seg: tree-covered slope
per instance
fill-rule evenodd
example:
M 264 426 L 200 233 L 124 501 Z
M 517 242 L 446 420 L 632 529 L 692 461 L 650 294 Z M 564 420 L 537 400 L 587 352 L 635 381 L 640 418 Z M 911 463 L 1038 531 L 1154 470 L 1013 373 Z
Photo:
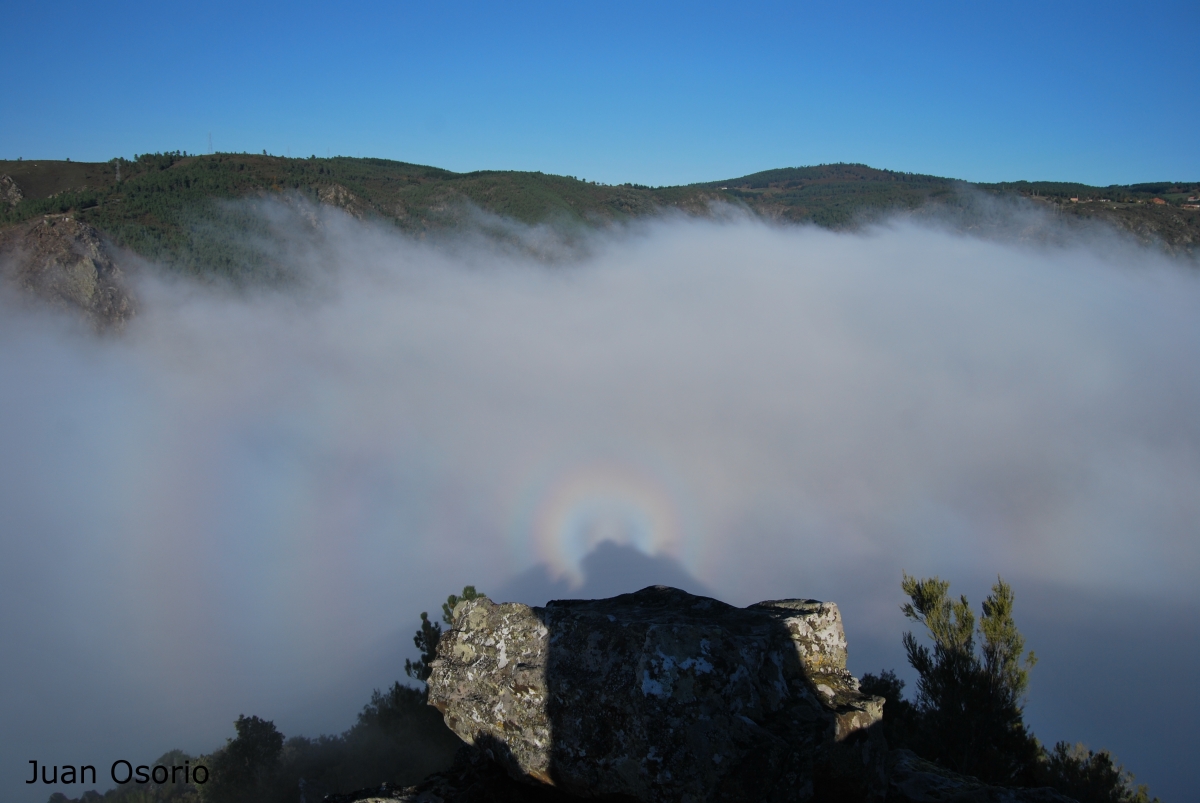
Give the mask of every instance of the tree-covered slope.
M 0 204 L 0 228 L 43 216 L 70 213 L 123 247 L 185 273 L 239 277 L 270 271 L 250 244 L 265 224 L 247 206 L 222 202 L 282 194 L 340 207 L 355 215 L 383 220 L 412 233 L 460 225 L 472 207 L 521 222 L 583 227 L 647 216 L 673 209 L 692 214 L 708 214 L 714 201 L 733 204 L 769 219 L 835 228 L 849 228 L 891 214 L 961 207 L 974 190 L 995 196 L 1033 199 L 1075 218 L 1098 218 L 1176 250 L 1193 251 L 1200 238 L 1200 210 L 1189 208 L 1188 198 L 1200 192 L 1200 184 L 1147 184 L 1102 188 L 1046 182 L 977 185 L 946 178 L 876 169 L 852 163 L 770 170 L 738 178 L 684 186 L 652 188 L 633 184 L 607 185 L 538 172 L 488 171 L 456 173 L 438 168 L 380 159 L 328 158 L 290 158 L 253 154 L 188 155 L 176 152 L 94 163 L 47 161 L 0 161 L 0 181 L 8 189 Z
M 857 164 L 836 164 L 810 167 L 776 169 L 703 185 L 710 190 L 717 190 L 725 197 L 739 200 L 759 212 L 772 217 L 797 222 L 810 222 L 826 227 L 839 228 L 891 211 L 916 209 L 934 200 L 951 197 L 959 181 L 939 177 L 880 170 Z

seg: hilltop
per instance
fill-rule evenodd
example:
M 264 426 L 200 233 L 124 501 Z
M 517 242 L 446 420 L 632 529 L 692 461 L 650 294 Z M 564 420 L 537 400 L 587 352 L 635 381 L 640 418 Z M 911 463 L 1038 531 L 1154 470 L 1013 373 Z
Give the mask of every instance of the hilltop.
M 182 273 L 245 280 L 272 273 L 262 256 L 229 232 L 255 233 L 263 224 L 245 207 L 221 201 L 287 195 L 339 207 L 356 217 L 380 220 L 416 235 L 463 225 L 472 207 L 520 222 L 584 228 L 641 218 L 673 210 L 689 214 L 709 215 L 714 204 L 727 203 L 767 219 L 839 229 L 853 228 L 890 214 L 947 215 L 964 228 L 974 228 L 985 214 L 978 201 L 989 196 L 1042 204 L 1070 221 L 1099 219 L 1174 252 L 1193 254 L 1200 239 L 1200 208 L 1188 200 L 1200 193 L 1200 183 L 1155 183 L 1102 187 L 1050 182 L 975 184 L 948 178 L 883 170 L 853 163 L 776 169 L 735 178 L 683 186 L 608 185 L 539 172 L 489 171 L 458 173 L 434 167 L 370 158 L 286 158 L 261 154 L 216 153 L 202 156 L 171 151 L 96 163 L 45 160 L 0 161 L 0 243 L 13 240 L 18 227 L 53 215 L 69 215 L 116 245 Z

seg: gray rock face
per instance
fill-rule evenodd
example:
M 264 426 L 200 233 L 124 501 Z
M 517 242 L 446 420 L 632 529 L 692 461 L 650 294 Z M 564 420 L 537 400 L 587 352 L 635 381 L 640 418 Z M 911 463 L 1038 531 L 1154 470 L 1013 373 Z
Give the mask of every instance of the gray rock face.
M 578 796 L 621 795 L 647 801 L 805 801 L 814 799 L 879 800 L 886 790 L 883 739 L 872 725 L 881 719 L 883 698 L 864 696 L 846 669 L 846 645 L 839 612 L 834 604 L 807 600 L 768 601 L 743 609 L 671 588 L 653 587 L 607 600 L 552 602 L 544 609 L 480 598 L 458 605 L 453 628 L 442 636 L 429 682 L 430 699 L 457 735 L 489 753 L 515 777 L 537 780 Z
M 25 198 L 20 188 L 12 178 L 6 174 L 0 174 L 0 203 L 5 203 L 11 207 L 15 207 Z
M 122 271 L 115 263 L 98 231 L 70 215 L 48 215 L 0 231 L 0 278 L 10 279 L 33 296 L 82 313 L 97 331 L 120 331 L 134 314 L 136 304 L 127 289 Z

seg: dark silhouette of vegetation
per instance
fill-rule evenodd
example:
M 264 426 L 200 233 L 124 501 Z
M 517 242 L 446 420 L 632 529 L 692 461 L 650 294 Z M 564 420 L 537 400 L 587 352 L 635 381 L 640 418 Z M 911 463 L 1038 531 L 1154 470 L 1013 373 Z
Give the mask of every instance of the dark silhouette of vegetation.
M 308 801 L 319 800 L 323 794 L 377 786 L 385 782 L 395 785 L 410 785 L 450 764 L 461 742 L 445 725 L 440 714 L 427 705 L 424 691 L 394 683 L 386 692 L 375 691 L 370 701 L 359 714 L 355 726 L 339 737 L 294 737 L 286 741 L 279 773 L 283 781 L 279 803 L 299 799 L 294 796 L 304 778 Z
M 424 692 L 396 683 L 387 692 L 374 691 L 370 701 L 359 713 L 356 724 L 342 735 L 312 738 L 297 736 L 285 739 L 270 721 L 241 717 L 236 721 L 237 737 L 205 759 L 211 768 L 211 781 L 199 787 L 201 803 L 297 803 L 302 793 L 308 802 L 319 800 L 326 794 L 386 784 L 410 785 L 449 764 L 460 742 L 445 726 L 438 712 L 427 705 Z
M 1044 756 L 1039 769 L 1039 781 L 1083 803 L 1149 803 L 1150 799 L 1147 787 L 1143 784 L 1135 787 L 1133 775 L 1115 762 L 1109 751 L 1093 752 L 1080 743 L 1070 747 L 1066 742 L 1058 742 L 1052 751 Z
M 860 681 L 860 689 L 863 693 L 883 697 L 885 702 L 884 710 L 885 714 L 882 724 L 884 735 L 889 745 L 896 746 L 907 746 L 913 743 L 917 725 L 917 712 L 913 704 L 904 698 L 903 691 L 905 684 L 892 670 L 884 670 L 877 676 L 870 673 L 864 674 Z
M 285 739 L 271 721 L 263 720 L 256 716 L 246 717 L 240 714 L 235 723 L 236 737 L 228 740 L 226 746 L 210 756 L 208 762 L 211 778 L 201 786 L 201 799 L 207 803 L 249 803 L 270 798 L 277 783 L 279 765 Z
M 366 788 L 410 785 L 450 765 L 462 741 L 446 727 L 439 712 L 428 705 L 426 691 L 396 683 L 387 691 L 374 690 L 370 700 L 359 713 L 355 725 L 341 735 L 285 738 L 272 722 L 255 716 L 239 716 L 234 724 L 236 736 L 208 756 L 193 757 L 174 750 L 155 762 L 167 766 L 182 765 L 185 760 L 210 769 L 206 783 L 125 784 L 102 794 L 91 790 L 75 800 L 58 793 L 50 798 L 50 803 L 296 803 L 302 799 L 314 803 L 328 794 Z M 442 628 L 423 612 L 416 642 L 423 655 L 417 662 L 405 662 L 409 676 L 425 680 Z M 454 605 L 481 596 L 473 586 L 466 586 L 460 595 L 450 594 L 442 607 L 443 621 L 451 625 Z
M 885 698 L 883 730 L 891 748 L 907 748 L 950 770 L 1001 786 L 1050 786 L 1082 803 L 1150 803 L 1146 786 L 1133 786 L 1134 775 L 1115 763 L 1108 751 L 1092 752 L 1080 745 L 1071 748 L 1063 742 L 1047 753 L 1023 722 L 1024 697 L 1036 658 L 1026 647 L 1013 617 L 1013 591 L 1000 577 L 985 600 L 978 622 L 965 595 L 955 600 L 949 596 L 949 583 L 938 578 L 918 579 L 904 574 L 901 586 L 910 600 L 901 607 L 907 618 L 923 625 L 933 646 L 921 643 L 911 631 L 902 636 L 908 660 L 919 676 L 914 701 L 903 698 L 904 683 L 890 670 L 862 676 L 861 689 Z

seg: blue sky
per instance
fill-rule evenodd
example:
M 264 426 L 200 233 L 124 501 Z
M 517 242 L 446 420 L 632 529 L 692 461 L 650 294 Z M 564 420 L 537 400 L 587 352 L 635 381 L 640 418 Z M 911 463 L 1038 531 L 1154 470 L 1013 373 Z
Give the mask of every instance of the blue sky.
M 5 9 L 6 101 L 0 135 L 0 157 L 98 159 L 157 150 L 207 151 L 210 133 L 216 150 L 377 156 L 465 170 L 494 169 L 538 170 L 615 183 L 673 184 L 730 177 L 773 167 L 842 161 L 977 180 L 1054 179 L 1100 183 L 1200 179 L 1200 67 L 1193 48 L 1200 34 L 1200 3 L 758 3 L 290 3 L 22 3 Z

